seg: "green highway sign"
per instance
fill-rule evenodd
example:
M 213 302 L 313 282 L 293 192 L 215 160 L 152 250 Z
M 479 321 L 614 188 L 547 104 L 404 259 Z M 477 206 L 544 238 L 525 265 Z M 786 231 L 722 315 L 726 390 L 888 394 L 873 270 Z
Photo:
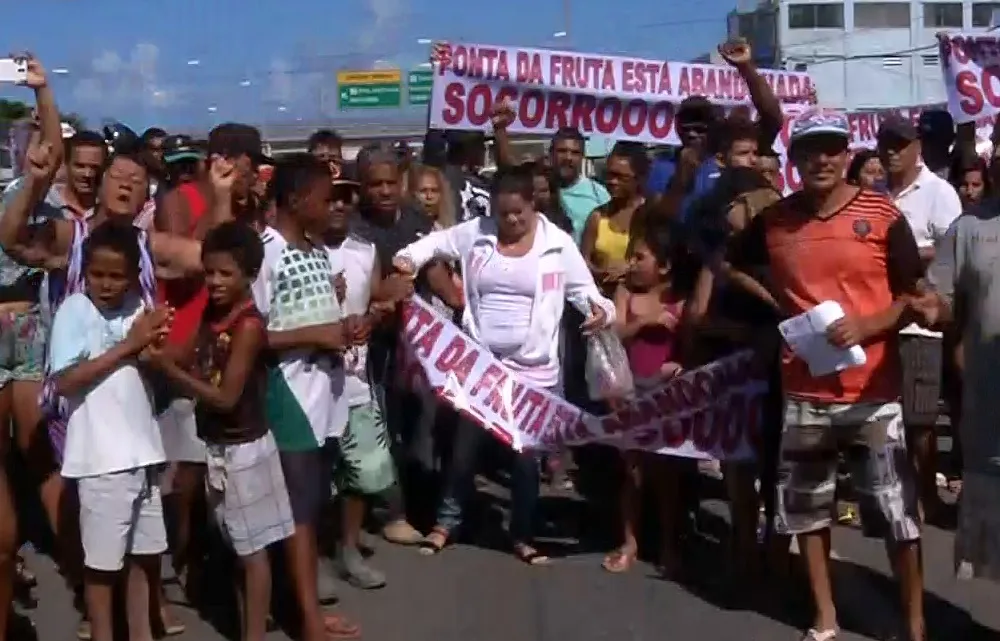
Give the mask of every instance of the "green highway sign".
M 374 71 L 349 71 L 337 73 L 338 95 L 338 105 L 340 109 L 351 108 L 368 108 L 401 107 L 401 72 L 397 70 L 376 70 Z
M 430 70 L 414 70 L 409 72 L 407 81 L 408 105 L 425 106 L 430 104 L 433 81 L 433 72 Z

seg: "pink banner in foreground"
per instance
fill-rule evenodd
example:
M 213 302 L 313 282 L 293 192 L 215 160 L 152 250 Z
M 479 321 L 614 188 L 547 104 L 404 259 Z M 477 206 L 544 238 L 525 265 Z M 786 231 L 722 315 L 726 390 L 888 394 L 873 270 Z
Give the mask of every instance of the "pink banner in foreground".
M 414 297 L 404 309 L 405 323 L 400 371 L 405 383 L 418 390 L 429 390 L 517 451 L 529 449 L 546 450 L 589 443 L 601 443 L 624 449 L 637 449 L 670 455 L 704 459 L 753 459 L 760 425 L 761 405 L 768 385 L 756 370 L 752 353 L 747 350 L 687 372 L 637 397 L 621 401 L 614 412 L 600 416 L 590 414 L 545 389 L 524 381 L 424 301 Z

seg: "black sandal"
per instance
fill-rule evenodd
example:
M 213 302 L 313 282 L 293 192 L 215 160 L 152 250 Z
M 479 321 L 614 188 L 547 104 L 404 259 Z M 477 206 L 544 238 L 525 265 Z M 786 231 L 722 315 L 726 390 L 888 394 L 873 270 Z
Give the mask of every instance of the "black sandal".
M 439 527 L 434 527 L 428 535 L 418 542 L 418 549 L 421 555 L 428 556 L 433 556 L 442 552 L 448 546 L 449 533 L 446 529 Z M 442 540 L 440 544 L 430 538 L 435 535 L 439 536 Z

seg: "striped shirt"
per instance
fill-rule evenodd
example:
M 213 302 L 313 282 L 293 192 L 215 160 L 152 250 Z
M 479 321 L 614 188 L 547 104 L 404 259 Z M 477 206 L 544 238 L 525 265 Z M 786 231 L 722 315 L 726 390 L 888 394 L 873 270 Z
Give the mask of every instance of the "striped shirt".
M 848 317 L 867 317 L 886 310 L 900 293 L 912 291 L 923 271 L 913 234 L 907 221 L 887 196 L 872 191 L 860 190 L 839 210 L 825 218 L 818 218 L 808 206 L 808 196 L 798 192 L 782 199 L 754 218 L 739 240 L 731 261 L 737 267 L 764 266 L 769 268 L 772 292 L 785 318 L 801 314 L 826 301 L 838 302 Z M 786 396 L 811 401 L 847 403 L 896 401 L 900 395 L 900 368 L 896 334 L 892 332 L 865 342 L 866 364 L 814 379 L 806 363 L 785 345 L 782 356 L 782 384 Z

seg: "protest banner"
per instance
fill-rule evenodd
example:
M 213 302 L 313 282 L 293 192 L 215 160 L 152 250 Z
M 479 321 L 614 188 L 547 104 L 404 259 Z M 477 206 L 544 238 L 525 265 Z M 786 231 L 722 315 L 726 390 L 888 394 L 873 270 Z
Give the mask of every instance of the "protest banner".
M 877 145 L 877 132 L 882 122 L 888 118 L 901 118 L 911 121 L 916 127 L 923 112 L 930 110 L 948 110 L 948 105 L 944 103 L 931 104 L 851 111 L 846 113 L 850 126 L 850 147 L 853 153 L 866 149 L 875 149 Z M 780 190 L 787 194 L 798 189 L 801 185 L 797 171 L 787 158 L 791 120 L 800 108 L 790 107 L 786 109 L 785 123 L 773 147 L 774 151 L 779 154 L 781 165 L 780 179 L 782 183 Z M 989 140 L 994 127 L 995 115 L 986 115 L 975 119 L 977 140 Z
M 409 387 L 430 391 L 515 450 L 550 450 L 569 445 L 603 443 L 611 446 L 700 459 L 753 459 L 766 381 L 755 371 L 751 352 L 743 352 L 685 373 L 636 398 L 624 400 L 612 413 L 601 416 L 591 415 L 545 389 L 526 382 L 428 304 L 415 296 L 405 305 L 400 374 Z
M 749 90 L 736 68 L 728 66 L 647 60 L 598 54 L 473 44 L 451 44 L 436 66 L 430 111 L 430 126 L 443 129 L 486 129 L 494 103 L 508 99 L 517 115 L 509 130 L 513 133 L 546 134 L 567 126 L 576 128 L 586 135 L 599 135 L 654 144 L 679 144 L 673 116 L 679 103 L 689 96 L 703 96 L 722 106 L 750 105 Z M 806 73 L 777 70 L 759 70 L 783 103 L 801 103 L 807 101 L 812 85 Z
M 1000 107 L 1000 35 L 993 33 L 969 33 L 945 34 L 938 34 L 939 55 L 948 101 L 948 108 L 957 123 L 978 121 L 985 117 L 995 117 Z

